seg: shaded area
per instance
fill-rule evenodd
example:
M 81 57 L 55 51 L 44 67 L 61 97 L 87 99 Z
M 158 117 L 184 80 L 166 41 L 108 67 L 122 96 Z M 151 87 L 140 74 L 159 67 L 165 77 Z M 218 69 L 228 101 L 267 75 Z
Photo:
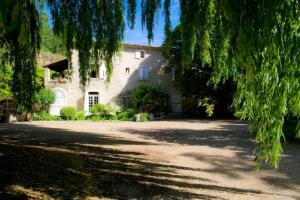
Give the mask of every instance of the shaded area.
M 219 194 L 223 192 L 234 194 L 265 194 L 264 191 L 224 186 L 211 179 L 179 174 L 178 171 L 182 170 L 194 172 L 202 171 L 206 172 L 227 174 L 233 178 L 236 174 L 231 170 L 252 170 L 249 164 L 243 161 L 237 163 L 235 168 L 230 168 L 230 162 L 221 157 L 201 157 L 197 152 L 184 155 L 188 157 L 192 157 L 211 164 L 215 167 L 210 171 L 197 166 L 193 168 L 162 162 L 156 162 L 144 159 L 142 153 L 112 149 L 103 145 L 139 145 L 146 146 L 159 144 L 152 141 L 142 140 L 138 141 L 125 139 L 121 137 L 83 132 L 77 132 L 64 129 L 46 128 L 25 124 L 1 124 L 0 129 L 0 199 L 26 199 L 30 198 L 39 199 L 66 199 L 94 197 L 121 199 L 223 199 L 223 196 L 215 196 L 214 192 Z M 126 131 L 140 136 L 170 143 L 178 143 L 186 145 L 202 145 L 206 144 L 211 146 L 236 148 L 241 151 L 240 157 L 246 159 L 251 141 L 245 136 L 241 137 L 239 142 L 234 133 L 229 131 L 229 127 L 223 129 L 210 131 L 196 130 L 177 129 L 139 130 L 127 129 Z M 211 195 L 194 193 L 201 189 L 211 191 Z M 297 168 L 298 164 L 291 162 L 292 166 Z M 186 140 L 181 133 L 185 133 Z M 289 185 L 282 185 L 283 188 Z
M 191 152 L 182 154 L 182 156 L 192 158 L 201 162 L 209 164 L 210 168 L 204 169 L 200 168 L 197 170 L 210 173 L 224 175 L 230 178 L 243 178 L 239 175 L 246 172 L 250 173 L 255 171 L 255 150 L 254 137 L 251 137 L 247 132 L 247 122 L 228 120 L 226 121 L 235 123 L 224 124 L 214 127 L 214 129 L 206 130 L 199 130 L 191 128 L 185 128 L 194 123 L 199 123 L 199 120 L 188 120 L 182 128 L 173 128 L 171 127 L 167 129 L 142 129 L 138 131 L 128 128 L 120 130 L 141 137 L 144 139 L 149 139 L 165 143 L 177 144 L 187 146 L 206 146 L 216 148 L 234 150 L 235 152 L 235 157 L 228 159 L 228 157 L 220 155 L 204 155 L 200 152 Z M 286 141 L 282 144 L 284 152 L 279 168 L 275 170 L 263 163 L 260 170 L 267 170 L 281 173 L 285 177 L 278 177 L 278 173 L 273 176 L 265 176 L 261 179 L 268 184 L 285 189 L 289 188 L 291 189 L 300 185 L 300 177 L 296 169 L 300 169 L 300 156 L 299 158 L 300 149 L 298 145 Z M 201 120 L 202 123 L 213 123 L 215 120 Z
M 235 122 L 235 124 L 223 124 L 218 127 L 215 127 L 208 130 L 200 130 L 189 128 L 184 128 L 189 126 L 188 124 L 181 128 L 175 128 L 169 127 L 168 129 L 164 128 L 148 129 L 142 129 L 138 130 L 131 128 L 125 128 L 121 129 L 121 131 L 140 136 L 145 139 L 152 139 L 161 142 L 171 143 L 183 145 L 206 146 L 224 148 L 224 147 L 237 149 L 245 151 L 251 151 L 254 147 L 253 140 L 247 133 L 247 128 L 246 123 L 238 122 L 240 123 Z M 189 120 L 189 123 L 199 123 L 199 120 Z M 212 123 L 209 121 L 202 121 L 205 123 Z

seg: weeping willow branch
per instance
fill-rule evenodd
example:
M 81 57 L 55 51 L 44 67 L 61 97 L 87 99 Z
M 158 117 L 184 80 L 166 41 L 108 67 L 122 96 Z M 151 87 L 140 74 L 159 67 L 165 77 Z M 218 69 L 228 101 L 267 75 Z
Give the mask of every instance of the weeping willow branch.
M 147 30 L 148 34 L 147 37 L 149 42 L 151 42 L 153 39 L 153 34 L 154 22 L 155 14 L 159 9 L 161 5 L 161 1 L 159 0 L 142 0 L 142 25 L 146 25 Z
M 205 64 L 211 64 L 214 70 L 211 82 L 217 84 L 224 81 L 229 77 L 233 77 L 238 87 L 234 103 L 242 114 L 242 118 L 249 120 L 251 129 L 256 136 L 257 147 L 256 152 L 257 167 L 264 161 L 274 167 L 278 166 L 282 150 L 281 142 L 284 137 L 282 130 L 285 116 L 289 113 L 299 117 L 300 113 L 300 81 L 299 77 L 300 61 L 299 36 L 300 28 L 300 2 L 291 0 L 259 1 L 248 1 L 240 0 L 236 1 L 226 0 L 219 1 L 211 0 L 180 0 L 181 13 L 180 18 L 181 23 L 182 55 L 182 68 L 191 63 L 195 55 L 200 55 L 201 62 Z M 200 42 L 200 53 L 196 52 L 195 45 Z
M 127 7 L 128 7 L 127 14 L 127 20 L 128 18 L 130 28 L 133 29 L 134 27 L 135 22 L 136 6 L 137 8 L 136 0 L 128 0 Z
M 4 59 L 12 64 L 14 69 L 12 90 L 18 106 L 18 110 L 24 112 L 31 112 L 32 100 L 34 89 L 36 58 L 40 46 L 39 23 L 38 13 L 36 8 L 35 1 L 27 0 L 12 1 L 2 0 L 0 6 L 0 47 L 7 49 L 9 57 Z
M 87 74 L 90 69 L 90 61 L 92 56 L 95 56 L 97 61 L 101 59 L 101 60 L 105 61 L 107 70 L 108 77 L 107 81 L 109 81 L 113 70 L 112 63 L 112 59 L 116 52 L 119 50 L 121 42 L 123 38 L 124 28 L 124 18 L 123 14 L 124 10 L 124 6 L 121 0 L 102 1 L 94 0 L 83 0 L 79 1 L 75 0 L 66 1 L 62 0 L 48 0 L 54 20 L 54 28 L 56 32 L 64 34 L 67 39 L 67 49 L 70 53 L 70 56 L 73 48 L 78 49 L 79 54 L 80 76 L 82 85 L 85 85 L 87 81 Z M 135 1 L 129 1 L 130 11 L 130 22 L 134 25 L 135 7 Z

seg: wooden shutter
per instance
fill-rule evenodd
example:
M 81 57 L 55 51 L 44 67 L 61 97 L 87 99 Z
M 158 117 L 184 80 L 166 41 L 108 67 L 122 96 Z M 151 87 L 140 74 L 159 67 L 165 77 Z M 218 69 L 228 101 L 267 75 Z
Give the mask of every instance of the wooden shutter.
M 106 75 L 106 69 L 104 64 L 102 63 L 99 70 L 99 78 L 101 79 L 105 79 Z
M 138 79 L 140 80 L 144 80 L 144 67 L 142 66 L 140 66 L 138 70 Z
M 149 75 L 148 68 L 147 66 L 144 66 L 144 70 L 143 75 L 144 79 L 142 80 L 148 80 L 149 79 Z
M 137 50 L 135 52 L 135 58 L 139 58 L 137 59 L 141 58 L 141 52 Z

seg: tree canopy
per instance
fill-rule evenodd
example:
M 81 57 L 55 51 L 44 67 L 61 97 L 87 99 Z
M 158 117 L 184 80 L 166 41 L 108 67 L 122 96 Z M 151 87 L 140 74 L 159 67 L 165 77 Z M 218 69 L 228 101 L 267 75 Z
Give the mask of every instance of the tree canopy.
M 65 45 L 66 47 L 65 41 L 62 35 L 55 35 L 53 31 L 50 26 L 49 21 L 49 17 L 47 13 L 42 11 L 39 15 L 40 22 L 40 26 L 41 46 L 41 51 L 45 52 L 49 52 L 55 54 L 65 55 L 66 54 L 66 50 Z
M 164 46 L 163 51 L 164 56 L 168 61 L 167 65 L 166 70 L 173 73 L 175 72 L 175 85 L 180 91 L 186 102 L 183 107 L 183 110 L 191 114 L 199 113 L 199 103 L 198 101 L 204 98 L 209 98 L 213 99 L 215 107 L 214 108 L 215 111 L 214 114 L 215 117 L 232 117 L 233 115 L 232 102 L 235 91 L 235 85 L 232 79 L 232 77 L 223 84 L 219 84 L 218 86 L 214 86 L 210 81 L 213 71 L 213 67 L 208 64 L 203 64 L 200 58 L 200 43 L 198 40 L 195 49 L 195 53 L 194 57 L 191 62 L 186 65 L 183 65 L 183 55 L 182 57 L 183 45 L 181 36 L 182 32 L 182 28 L 179 24 L 174 30 L 170 31 L 165 39 L 163 46 Z M 187 109 L 184 108 L 186 106 Z
M 275 167 L 278 165 L 282 151 L 281 140 L 283 136 L 282 128 L 285 116 L 289 109 L 295 115 L 300 115 L 295 107 L 299 108 L 300 100 L 299 66 L 300 62 L 299 37 L 300 28 L 299 11 L 300 2 L 296 0 L 234 0 L 180 0 L 180 21 L 182 25 L 183 59 L 183 65 L 190 63 L 195 55 L 197 40 L 200 44 L 200 58 L 203 64 L 211 65 L 214 71 L 212 79 L 216 84 L 225 80 L 232 75 L 237 83 L 237 92 L 236 103 L 240 105 L 244 118 L 250 119 L 251 127 L 256 131 L 257 148 L 257 160 L 259 164 L 264 160 Z M 46 0 L 54 20 L 54 32 L 64 34 L 66 38 L 66 46 L 69 56 L 73 48 L 77 49 L 79 53 L 81 83 L 86 84 L 90 58 L 93 56 L 98 59 L 103 59 L 106 63 L 108 74 L 112 74 L 112 58 L 118 50 L 123 37 L 125 23 L 124 18 L 126 11 L 129 24 L 133 27 L 135 19 L 136 6 L 138 1 L 134 0 L 123 1 L 119 0 Z M 40 44 L 39 22 L 37 4 L 38 0 L 1 0 L 0 5 L 0 47 L 5 46 L 8 50 L 5 59 L 14 62 L 13 91 L 18 103 L 30 108 L 35 68 L 35 60 Z M 142 0 L 142 22 L 147 28 L 149 42 L 153 37 L 153 30 L 155 14 L 164 3 L 165 20 L 165 33 L 169 34 L 170 24 L 170 0 Z

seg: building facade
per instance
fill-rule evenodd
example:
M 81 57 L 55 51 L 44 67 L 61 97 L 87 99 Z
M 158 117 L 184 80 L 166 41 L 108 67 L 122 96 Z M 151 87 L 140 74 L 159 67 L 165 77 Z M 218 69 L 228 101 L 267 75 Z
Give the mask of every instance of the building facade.
M 55 92 L 56 98 L 56 102 L 51 106 L 50 113 L 54 115 L 59 115 L 60 109 L 65 106 L 74 106 L 79 111 L 84 110 L 88 115 L 90 106 L 99 103 L 109 103 L 113 102 L 122 106 L 123 97 L 133 89 L 142 84 L 154 86 L 158 86 L 161 90 L 163 92 L 169 95 L 170 112 L 181 112 L 181 94 L 174 86 L 174 74 L 166 72 L 165 69 L 166 60 L 163 58 L 160 47 L 156 47 L 137 45 L 133 45 L 125 44 L 122 51 L 113 58 L 113 73 L 109 83 L 106 82 L 106 69 L 104 63 L 100 64 L 99 70 L 90 73 L 90 77 L 85 87 L 81 87 L 79 75 L 78 53 L 74 50 L 72 57 L 72 72 L 69 78 L 66 78 L 62 73 L 68 69 L 68 60 L 66 59 L 44 66 L 45 71 L 44 82 L 45 88 L 50 88 Z M 58 72 L 62 75 L 54 77 L 52 75 Z

